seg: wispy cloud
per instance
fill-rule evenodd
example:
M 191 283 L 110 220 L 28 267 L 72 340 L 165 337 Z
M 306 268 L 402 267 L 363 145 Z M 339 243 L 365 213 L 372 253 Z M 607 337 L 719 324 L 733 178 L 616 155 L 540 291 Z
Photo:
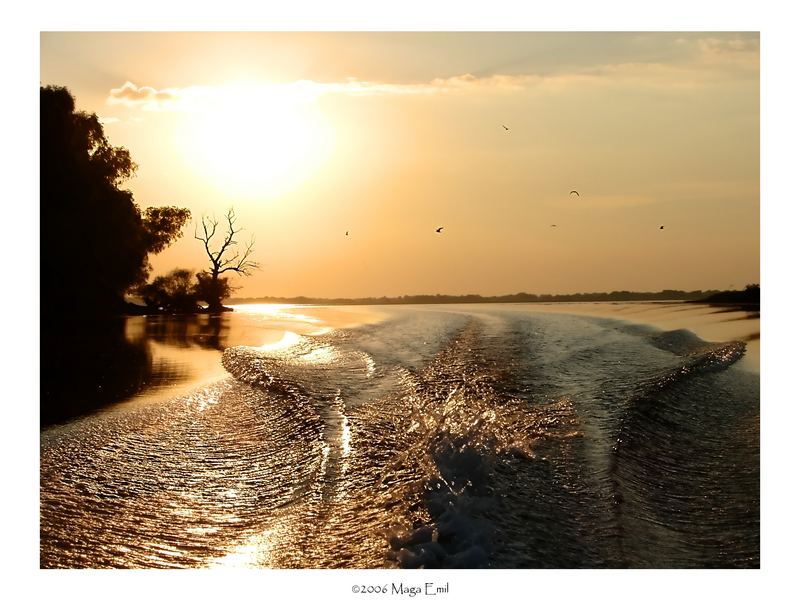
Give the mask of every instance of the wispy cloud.
M 332 93 L 339 93 L 356 96 L 365 95 L 378 95 L 395 94 L 400 95 L 417 94 L 433 94 L 484 91 L 514 91 L 523 89 L 529 85 L 542 79 L 535 75 L 494 75 L 486 77 L 478 77 L 468 73 L 446 78 L 436 78 L 429 82 L 421 83 L 400 84 L 366 81 L 351 79 L 344 82 L 325 83 L 321 82 L 297 82 L 307 86 L 311 90 L 319 94 Z
M 752 37 L 743 37 L 727 38 L 709 37 L 697 40 L 697 44 L 701 52 L 722 55 L 728 55 L 732 53 L 740 54 L 744 53 L 751 54 L 758 54 L 760 43 L 758 38 Z
M 107 104 L 141 108 L 152 111 L 195 109 L 221 102 L 230 102 L 231 98 L 254 101 L 261 97 L 290 97 L 295 101 L 300 98 L 309 100 L 332 94 L 356 97 L 381 96 L 425 96 L 476 93 L 509 93 L 527 90 L 554 92 L 584 86 L 630 85 L 668 87 L 707 85 L 733 77 L 757 77 L 759 61 L 759 40 L 751 37 L 707 37 L 689 40 L 680 38 L 674 44 L 686 47 L 687 55 L 684 59 L 659 62 L 626 62 L 589 66 L 556 73 L 477 76 L 469 73 L 423 82 L 401 83 L 363 80 L 355 78 L 330 82 L 303 80 L 288 82 L 241 85 L 175 87 L 160 89 L 127 81 L 121 87 L 110 90 Z
M 726 37 L 710 36 L 690 40 L 683 38 L 678 38 L 675 42 L 676 46 L 688 49 L 693 59 L 692 64 L 699 68 L 706 69 L 718 69 L 723 72 L 738 71 L 757 71 L 759 67 L 760 53 L 760 39 L 756 36 L 744 36 Z
M 398 83 L 370 81 L 353 78 L 336 82 L 322 82 L 307 80 L 279 83 L 266 83 L 258 85 L 198 86 L 158 89 L 148 86 L 140 86 L 127 80 L 121 87 L 110 90 L 107 100 L 107 104 L 141 108 L 145 110 L 177 110 L 195 107 L 233 96 L 242 97 L 246 96 L 255 97 L 261 94 L 286 95 L 311 99 L 328 94 L 336 94 L 352 96 L 423 95 L 477 91 L 508 91 L 519 90 L 539 79 L 535 76 L 514 76 L 498 75 L 481 78 L 468 74 L 445 78 L 439 78 L 423 83 Z
M 128 80 L 121 87 L 110 90 L 107 100 L 108 104 L 142 107 L 146 110 L 168 110 L 177 107 L 181 100 L 182 93 L 180 89 L 174 88 L 160 90 L 147 86 L 140 87 Z

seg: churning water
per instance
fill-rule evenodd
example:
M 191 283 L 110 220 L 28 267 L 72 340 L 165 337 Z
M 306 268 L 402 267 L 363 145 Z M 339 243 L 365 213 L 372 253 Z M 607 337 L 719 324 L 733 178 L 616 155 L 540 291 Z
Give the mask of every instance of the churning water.
M 289 330 L 265 346 L 234 345 L 217 354 L 226 372 L 204 385 L 157 401 L 127 403 L 41 430 L 41 566 L 46 567 L 184 567 L 239 566 L 286 568 L 481 567 L 759 567 L 759 374 L 734 366 L 747 350 L 744 342 L 706 343 L 684 329 L 668 331 L 584 315 L 551 314 L 523 306 L 386 307 L 380 322 L 308 335 Z M 256 326 L 257 316 L 239 315 L 238 328 Z

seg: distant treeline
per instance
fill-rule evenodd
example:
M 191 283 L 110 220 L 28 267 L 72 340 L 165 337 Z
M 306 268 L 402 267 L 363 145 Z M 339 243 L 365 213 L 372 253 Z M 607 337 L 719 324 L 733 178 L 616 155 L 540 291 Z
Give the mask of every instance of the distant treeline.
M 714 293 L 708 297 L 702 300 L 712 304 L 728 304 L 751 305 L 760 306 L 760 284 L 748 284 L 744 290 L 732 290 Z
M 328 299 L 304 297 L 306 296 L 288 297 L 233 298 L 226 303 L 230 304 L 271 303 L 324 305 L 372 305 L 395 304 L 438 304 L 461 303 L 511 303 L 534 302 L 588 302 L 621 301 L 702 301 L 721 293 L 719 290 L 696 290 L 692 291 L 672 290 L 663 290 L 659 292 L 646 292 L 616 291 L 604 293 L 546 294 L 521 293 L 498 296 L 483 296 L 475 294 L 461 295 L 407 295 L 396 297 L 339 298 Z

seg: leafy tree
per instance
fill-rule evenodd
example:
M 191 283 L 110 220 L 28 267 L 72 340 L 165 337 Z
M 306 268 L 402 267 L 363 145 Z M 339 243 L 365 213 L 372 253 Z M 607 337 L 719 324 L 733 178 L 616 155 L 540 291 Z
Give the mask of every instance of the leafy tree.
M 119 186 L 135 174 L 136 166 L 127 149 L 110 145 L 96 115 L 75 110 L 75 99 L 65 87 L 40 87 L 40 236 L 42 317 L 57 323 L 64 315 L 104 315 L 122 312 L 125 307 L 123 298 L 126 290 L 145 281 L 150 269 L 148 254 L 159 252 L 182 235 L 181 229 L 191 215 L 188 210 L 175 207 L 150 208 L 142 215 L 130 191 Z
M 156 277 L 153 282 L 140 287 L 139 291 L 147 306 L 169 313 L 192 313 L 198 310 L 197 297 L 197 292 L 194 282 L 194 274 L 191 270 L 178 268 L 172 271 L 167 275 Z
M 222 301 L 230 296 L 236 288 L 232 286 L 228 278 L 222 277 L 214 279 L 210 273 L 206 272 L 201 272 L 196 275 L 197 281 L 195 288 L 197 299 L 207 303 L 210 311 L 215 312 L 222 310 Z
M 146 209 L 143 220 L 143 224 L 145 231 L 145 239 L 149 253 L 159 253 L 183 235 L 181 229 L 191 216 L 189 209 L 168 206 L 166 207 L 150 207 Z
M 198 274 L 198 285 L 201 292 L 201 298 L 208 303 L 210 312 L 219 312 L 223 310 L 222 301 L 231 294 L 232 288 L 226 278 L 219 277 L 224 273 L 232 272 L 242 276 L 250 276 L 254 270 L 260 268 L 259 264 L 251 259 L 255 240 L 251 238 L 242 251 L 237 250 L 238 242 L 234 237 L 243 230 L 235 228 L 236 216 L 232 207 L 226 214 L 225 231 L 222 235 L 222 242 L 217 251 L 212 248 L 214 237 L 218 231 L 219 222 L 216 218 L 203 216 L 201 220 L 202 234 L 196 228 L 194 237 L 202 242 L 211 265 L 206 273 Z
M 743 299 L 748 302 L 753 303 L 760 304 L 760 284 L 757 283 L 747 284 L 743 293 Z

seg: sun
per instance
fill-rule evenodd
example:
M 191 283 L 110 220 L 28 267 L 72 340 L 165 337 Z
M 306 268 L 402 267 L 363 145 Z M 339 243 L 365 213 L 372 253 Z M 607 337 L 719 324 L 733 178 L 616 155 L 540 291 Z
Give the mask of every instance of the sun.
M 329 155 L 332 147 L 332 128 L 319 109 L 313 95 L 291 85 L 269 84 L 239 84 L 218 87 L 207 93 L 188 116 L 183 135 L 184 151 L 198 177 L 232 195 L 263 199 L 284 194 L 311 177 Z

